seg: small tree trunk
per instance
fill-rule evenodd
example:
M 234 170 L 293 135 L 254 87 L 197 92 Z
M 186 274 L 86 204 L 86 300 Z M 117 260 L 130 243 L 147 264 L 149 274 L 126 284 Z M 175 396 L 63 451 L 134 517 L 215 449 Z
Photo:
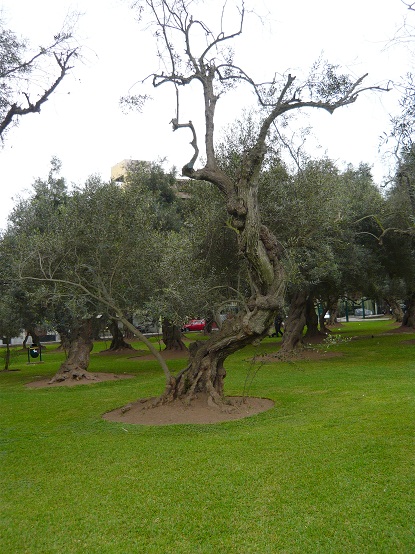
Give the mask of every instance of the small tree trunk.
M 315 337 L 319 335 L 318 324 L 318 318 L 317 313 L 315 309 L 313 296 L 309 296 L 306 302 L 305 309 L 306 325 L 307 329 L 306 333 L 304 337 L 306 339 L 310 339 Z
M 59 326 L 58 328 L 57 326 L 57 332 L 59 333 L 60 339 L 60 343 L 56 351 L 62 351 L 67 352 L 69 349 L 70 345 L 70 341 L 68 329 Z
M 317 341 L 321 340 L 326 337 L 326 333 L 320 331 L 318 327 L 319 319 L 316 311 L 313 297 L 311 295 L 307 298 L 305 311 L 307 331 L 304 337 L 305 341 Z M 323 327 L 324 325 L 324 314 L 323 316 Z
M 10 365 L 11 354 L 9 342 L 8 342 L 6 346 L 5 366 L 4 369 L 7 371 L 9 369 Z
M 338 322 L 338 298 L 333 296 L 332 296 L 328 298 L 327 306 L 329 314 L 328 323 L 326 323 L 330 326 L 336 325 Z
M 182 334 L 180 328 L 176 325 L 173 324 L 164 317 L 162 325 L 162 339 L 164 343 L 167 350 L 187 350 L 182 338 Z
M 8 371 L 8 370 L 10 366 L 11 354 L 10 345 L 11 337 L 5 337 L 6 339 L 6 347 L 5 360 L 4 371 Z
M 40 343 L 39 336 L 37 333 L 35 328 L 31 327 L 26 330 L 26 333 L 25 338 L 23 342 L 23 348 L 26 348 L 26 345 L 29 337 L 33 338 L 32 339 L 32 344 L 35 344 L 41 347 Z
M 321 310 L 318 317 L 319 323 L 319 330 L 326 335 L 331 332 L 328 326 L 337 325 L 338 309 L 338 296 L 327 296 L 324 302 L 321 303 Z M 326 318 L 327 313 L 328 317 Z
M 415 293 L 412 293 L 406 302 L 406 310 L 403 316 L 402 323 L 402 327 L 408 327 L 415 328 Z
M 110 320 L 108 326 L 112 335 L 112 340 L 110 346 L 106 351 L 118 352 L 128 350 L 135 350 L 132 346 L 124 340 L 124 336 L 118 325 L 118 322 L 115 320 Z
M 204 331 L 203 331 L 205 335 L 209 335 L 211 334 L 214 321 L 214 317 L 213 314 L 208 314 L 205 321 L 206 321 Z
M 284 334 L 282 338 L 280 353 L 282 355 L 290 354 L 302 344 L 303 331 L 306 323 L 306 315 L 305 315 L 307 295 L 306 291 L 297 291 L 292 298 L 290 305 L 287 319 L 284 325 Z
M 323 310 L 319 315 L 318 318 L 318 324 L 320 333 L 327 335 L 329 332 L 328 328 L 326 326 L 326 321 L 325 316 L 327 312 Z
M 127 339 L 133 339 L 135 335 L 134 334 L 129 328 L 128 329 L 124 323 L 124 338 Z M 133 318 L 131 315 L 127 314 L 125 317 L 129 324 L 133 325 Z
M 92 330 L 91 319 L 80 322 L 78 326 L 74 327 L 69 337 L 69 346 L 67 359 L 61 365 L 58 371 L 49 383 L 64 381 L 70 379 L 74 379 L 78 380 L 85 379 L 94 379 L 95 377 L 87 371 L 90 359 L 90 353 L 93 347 L 92 338 Z
M 404 317 L 404 313 L 400 304 L 396 299 L 392 298 L 385 298 L 386 303 L 388 304 L 391 310 L 393 318 L 394 318 L 396 322 L 401 323 L 402 323 Z

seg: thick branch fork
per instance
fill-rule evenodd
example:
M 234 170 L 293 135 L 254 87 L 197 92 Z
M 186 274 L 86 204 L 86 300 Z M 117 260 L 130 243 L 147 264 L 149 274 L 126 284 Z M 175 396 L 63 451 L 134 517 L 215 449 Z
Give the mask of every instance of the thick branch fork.
M 76 58 L 78 49 L 76 48 L 62 54 L 54 53 L 53 55 L 60 71 L 58 76 L 55 80 L 41 95 L 35 102 L 32 101 L 28 93 L 23 93 L 26 99 L 27 106 L 25 107 L 16 103 L 12 104 L 0 123 L 0 138 L 2 138 L 6 130 L 16 118 L 31 113 L 39 113 L 43 104 L 46 102 L 67 74 L 73 67 L 71 64 L 72 59 Z

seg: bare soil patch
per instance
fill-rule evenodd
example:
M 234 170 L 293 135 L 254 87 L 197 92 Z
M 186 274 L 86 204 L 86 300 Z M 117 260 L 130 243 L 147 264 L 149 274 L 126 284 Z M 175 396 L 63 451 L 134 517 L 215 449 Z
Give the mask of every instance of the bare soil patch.
M 81 385 L 87 385 L 94 384 L 102 382 L 111 381 L 116 381 L 136 377 L 135 375 L 127 374 L 99 373 L 90 373 L 91 378 L 78 380 L 76 379 L 67 379 L 63 381 L 57 382 L 49 383 L 51 377 L 45 378 L 41 378 L 35 381 L 26 384 L 26 388 L 38 388 L 61 387 L 67 387 Z
M 182 401 L 178 400 L 154 407 L 155 398 L 138 400 L 124 407 L 106 413 L 102 417 L 108 421 L 151 426 L 182 424 L 210 424 L 242 419 L 269 410 L 274 407 L 274 403 L 271 399 L 248 397 L 227 397 L 225 406 L 221 408 L 209 405 L 205 396 L 201 395 L 192 401 L 190 405 L 185 405 Z

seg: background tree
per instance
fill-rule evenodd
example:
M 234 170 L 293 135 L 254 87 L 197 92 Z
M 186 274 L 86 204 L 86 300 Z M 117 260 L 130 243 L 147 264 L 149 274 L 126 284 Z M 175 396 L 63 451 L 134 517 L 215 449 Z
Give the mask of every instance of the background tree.
M 180 330 L 184 322 L 190 317 L 204 317 L 221 325 L 220 311 L 231 302 L 235 303 L 236 287 L 240 277 L 237 258 L 235 254 L 235 234 L 226 224 L 226 211 L 218 191 L 208 182 L 190 185 L 190 180 L 178 180 L 174 171 L 165 173 L 159 163 L 139 163 L 130 165 L 125 181 L 125 186 L 140 191 L 143 187 L 151 192 L 151 212 L 155 216 L 153 223 L 163 239 L 158 247 L 162 252 L 160 259 L 160 272 L 163 282 L 156 287 L 154 295 L 145 303 L 144 310 L 151 319 L 156 320 L 163 315 L 163 340 L 167 348 L 185 349 Z
M 69 368 L 61 368 L 56 377 L 88 377 L 85 373 L 85 360 L 89 359 L 91 323 L 98 313 L 116 319 L 143 340 L 160 362 L 167 375 L 169 370 L 158 350 L 131 323 L 130 316 L 143 307 L 145 301 L 149 300 L 153 292 L 161 288 L 164 281 L 160 272 L 160 257 L 164 247 L 163 236 L 157 226 L 158 214 L 154 207 L 154 193 L 144 184 L 136 183 L 132 186 L 121 186 L 115 183 L 103 183 L 93 176 L 81 189 L 76 187 L 65 196 L 65 201 L 51 208 L 51 187 L 45 186 L 43 210 L 36 195 L 20 209 L 16 209 L 8 233 L 10 240 L 15 240 L 16 264 L 19 269 L 21 278 L 32 283 L 51 284 L 53 295 L 64 300 L 71 313 L 72 325 L 67 334 L 71 338 L 70 346 L 75 352 Z M 44 214 L 42 220 L 38 222 L 32 213 L 37 209 Z M 79 359 L 79 368 L 74 362 Z
M 174 241 L 177 246 L 169 248 L 163 257 L 163 272 L 167 277 L 166 282 L 168 287 L 174 290 L 175 302 L 175 310 L 183 323 L 183 317 L 202 317 L 214 319 L 220 328 L 221 324 L 221 312 L 225 311 L 230 304 L 234 305 L 240 302 L 238 289 L 241 285 L 241 273 L 240 261 L 235 252 L 236 237 L 234 230 L 228 226 L 222 200 L 215 187 L 210 183 L 190 183 L 186 184 L 187 197 L 183 201 L 181 210 L 182 226 L 178 235 L 170 234 L 170 241 Z
M 139 193 L 144 190 L 147 200 L 147 209 L 151 214 L 152 224 L 162 240 L 159 247 L 172 262 L 175 268 L 180 270 L 180 276 L 187 265 L 183 266 L 177 263 L 183 253 L 183 243 L 185 239 L 182 228 L 183 224 L 181 213 L 182 206 L 180 198 L 177 194 L 178 186 L 176 175 L 174 168 L 169 172 L 163 171 L 162 160 L 158 162 L 146 163 L 140 162 L 130 164 L 125 183 L 131 193 Z M 141 312 L 148 318 L 157 323 L 162 316 L 162 339 L 167 350 L 185 350 L 186 346 L 182 340 L 181 327 L 184 317 L 178 305 L 178 294 L 173 281 L 169 282 L 167 275 L 176 277 L 170 270 L 170 265 L 163 265 L 163 281 L 168 282 L 168 287 L 155 280 L 154 290 L 155 294 L 148 298 Z M 177 241 L 174 237 L 179 232 L 182 240 Z M 189 288 L 192 283 L 189 279 Z M 192 296 L 189 290 L 189 297 Z
M 50 97 L 73 67 L 74 62 L 79 55 L 79 49 L 75 42 L 73 31 L 73 23 L 69 23 L 59 32 L 55 34 L 49 44 L 33 49 L 26 40 L 21 39 L 0 20 L 0 137 L 3 142 L 7 131 L 13 126 L 17 124 L 21 117 L 28 114 L 40 112 L 43 105 Z
M 402 321 L 403 325 L 415 326 L 415 297 L 412 284 L 413 278 L 413 239 L 415 208 L 414 156 L 415 146 L 415 84 L 413 72 L 409 71 L 395 87 L 401 92 L 398 112 L 391 117 L 390 128 L 384 135 L 384 140 L 394 158 L 394 165 L 387 192 L 387 213 L 381 227 L 381 244 L 383 251 L 383 261 L 387 274 L 385 281 L 385 299 L 389 305 L 397 321 Z M 413 57 L 414 32 L 413 19 L 415 8 L 413 2 L 401 0 L 411 13 L 411 17 L 406 18 L 403 26 L 397 36 L 393 39 L 392 44 L 405 42 Z M 405 315 L 401 308 L 405 302 Z
M 370 288 L 379 272 L 379 267 L 370 272 L 375 254 L 366 243 L 378 243 L 373 234 L 379 229 L 375 217 L 382 217 L 383 199 L 373 181 L 368 167 L 363 164 L 358 168 L 349 167 L 341 173 L 331 160 L 325 159 L 313 160 L 306 157 L 297 165 L 297 170 L 290 175 L 278 159 L 265 170 L 261 176 L 263 183 L 260 193 L 261 208 L 264 220 L 279 239 L 287 257 L 287 275 L 289 275 L 287 291 L 287 317 L 281 352 L 285 356 L 303 344 L 303 328 L 307 328 L 304 341 L 323 339 L 327 332 L 323 318 L 327 311 L 335 312 L 338 299 L 346 293 L 373 296 L 374 292 Z M 321 310 L 320 329 L 317 311 L 318 306 Z
M 301 344 L 304 326 L 307 325 L 307 338 L 311 339 L 320 333 L 315 305 L 317 299 L 326 288 L 329 282 L 334 283 L 339 279 L 339 260 L 336 255 L 336 247 L 341 238 L 341 226 L 339 220 L 341 201 L 339 193 L 339 171 L 329 159 L 315 160 L 306 159 L 293 175 L 286 175 L 284 179 L 274 178 L 274 167 L 264 174 L 264 186 L 260 196 L 263 206 L 264 218 L 283 245 L 289 264 L 289 275 L 288 296 L 289 304 L 282 345 L 282 353 L 286 355 Z M 277 174 L 282 171 L 277 167 Z
M 18 336 L 21 332 L 23 328 L 23 321 L 16 307 L 16 303 L 15 299 L 10 291 L 9 286 L 5 287 L 3 282 L 0 288 L 1 293 L 0 306 L 0 337 L 2 337 L 6 346 L 4 358 L 4 369 L 6 372 L 9 368 L 11 360 L 11 353 L 10 346 L 12 338 Z
M 387 191 L 385 215 L 381 223 L 380 236 L 380 245 L 382 252 L 382 262 L 387 274 L 385 295 L 397 319 L 402 319 L 402 326 L 415 327 L 415 289 L 414 285 L 415 273 L 414 243 L 415 219 L 415 151 L 413 147 L 408 150 L 402 150 L 394 181 Z M 400 313 L 400 303 L 405 303 L 405 314 Z
M 23 319 L 26 336 L 23 346 L 31 335 L 33 343 L 39 343 L 38 330 L 51 315 L 48 309 L 48 300 L 44 297 L 45 292 L 44 285 L 38 287 L 31 283 L 18 281 L 18 258 L 15 254 L 18 247 L 16 241 L 18 236 L 24 252 L 30 251 L 32 243 L 36 240 L 36 236 L 47 234 L 51 228 L 59 229 L 58 221 L 60 221 L 68 195 L 68 190 L 64 179 L 60 176 L 61 164 L 57 158 L 52 158 L 49 173 L 46 179 L 38 179 L 34 182 L 31 195 L 26 199 L 22 199 L 17 203 L 9 217 L 10 226 L 4 237 L 3 248 L 7 252 L 9 268 L 13 275 L 15 289 L 16 306 Z
M 92 326 L 84 324 L 97 312 L 91 313 L 91 300 L 89 296 L 76 296 L 45 282 L 39 282 L 20 279 L 22 263 L 33 274 L 39 274 L 39 260 L 33 263 L 39 244 L 44 244 L 47 249 L 48 243 L 62 249 L 61 254 L 65 251 L 62 234 L 68 220 L 70 195 L 64 179 L 60 175 L 60 160 L 53 159 L 48 177 L 44 180 L 38 179 L 34 182 L 32 195 L 18 203 L 9 218 L 9 225 L 3 241 L 3 249 L 8 253 L 9 267 L 14 280 L 18 285 L 16 297 L 19 311 L 28 334 L 32 335 L 33 342 L 38 343 L 38 326 L 47 322 L 60 332 L 64 341 L 68 356 L 53 379 L 58 381 L 70 378 L 80 379 L 89 377 L 87 370 L 89 363 L 89 356 L 92 345 L 92 337 L 88 334 Z

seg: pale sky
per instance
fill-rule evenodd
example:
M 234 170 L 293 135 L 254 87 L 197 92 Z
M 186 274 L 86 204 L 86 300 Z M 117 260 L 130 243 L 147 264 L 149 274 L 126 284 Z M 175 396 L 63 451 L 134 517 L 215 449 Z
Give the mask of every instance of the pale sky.
M 111 166 L 124 159 L 156 160 L 167 157 L 166 168 L 183 166 L 192 155 L 188 134 L 172 131 L 169 123 L 174 115 L 175 100 L 169 88 L 150 91 L 154 99 L 142 113 L 123 114 L 119 106 L 119 98 L 128 93 L 131 87 L 155 69 L 151 36 L 135 20 L 128 1 L 116 0 L 0 0 L 4 21 L 8 27 L 34 44 L 45 44 L 60 28 L 66 14 L 71 11 L 83 12 L 77 29 L 84 58 L 73 70 L 39 114 L 25 116 L 18 127 L 11 130 L 0 153 L 1 181 L 0 210 L 0 229 L 5 227 L 6 219 L 19 195 L 25 196 L 36 178 L 47 177 L 51 158 L 56 155 L 63 163 L 62 173 L 69 183 L 82 184 L 93 173 L 109 179 Z M 261 22 L 256 16 L 246 20 L 247 33 L 235 42 L 238 63 L 259 79 L 290 70 L 293 75 L 305 73 L 322 52 L 330 62 L 340 64 L 356 77 L 369 72 L 366 84 L 385 84 L 388 79 L 397 80 L 411 69 L 409 53 L 403 45 L 385 48 L 401 26 L 405 15 L 415 26 L 415 14 L 408 13 L 400 0 L 351 0 L 344 2 L 329 0 L 298 0 L 294 3 L 283 0 L 250 0 L 257 12 L 267 16 Z M 311 125 L 321 149 L 313 151 L 318 155 L 325 153 L 342 168 L 345 163 L 357 164 L 364 162 L 372 166 L 376 182 L 381 184 L 386 168 L 378 151 L 379 137 L 388 127 L 389 113 L 397 110 L 397 91 L 382 94 L 366 93 L 356 104 L 330 115 L 325 112 L 314 113 L 304 120 L 304 125 Z M 244 93 L 237 93 L 218 104 L 217 131 L 241 114 L 242 107 L 249 107 L 253 97 Z M 183 120 L 198 121 L 201 103 L 189 102 L 182 107 Z M 207 0 L 210 13 L 223 3 L 218 0 Z

